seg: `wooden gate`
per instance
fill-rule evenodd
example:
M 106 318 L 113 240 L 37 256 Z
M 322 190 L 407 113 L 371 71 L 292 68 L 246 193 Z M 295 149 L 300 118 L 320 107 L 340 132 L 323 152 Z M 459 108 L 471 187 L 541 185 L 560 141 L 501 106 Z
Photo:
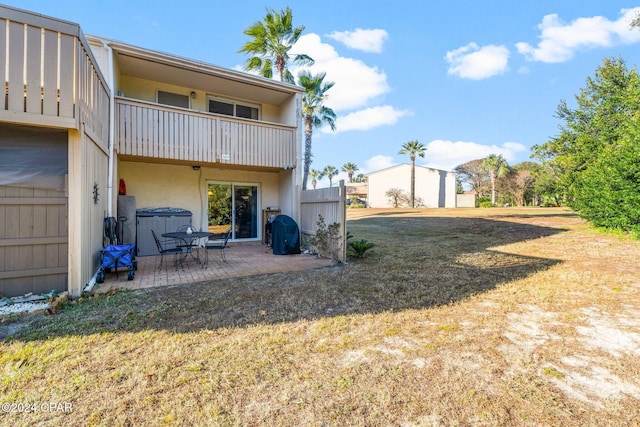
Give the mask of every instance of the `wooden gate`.
M 8 297 L 22 295 L 29 292 L 36 294 L 45 293 L 52 290 L 63 291 L 67 289 L 68 244 L 67 211 L 67 198 L 62 191 L 4 186 L 0 186 L 0 294 Z

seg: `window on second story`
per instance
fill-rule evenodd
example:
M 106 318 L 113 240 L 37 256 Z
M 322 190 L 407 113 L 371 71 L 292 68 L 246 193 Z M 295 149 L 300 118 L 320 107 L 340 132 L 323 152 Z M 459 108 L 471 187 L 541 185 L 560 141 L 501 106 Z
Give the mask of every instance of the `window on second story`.
M 226 100 L 210 98 L 208 102 L 208 108 L 209 112 L 214 113 L 257 120 L 259 119 L 259 108 L 256 106 L 241 104 L 230 100 Z
M 160 104 L 168 105 L 185 108 L 189 108 L 189 95 L 183 95 L 174 93 L 166 92 L 158 90 L 157 93 L 157 102 Z

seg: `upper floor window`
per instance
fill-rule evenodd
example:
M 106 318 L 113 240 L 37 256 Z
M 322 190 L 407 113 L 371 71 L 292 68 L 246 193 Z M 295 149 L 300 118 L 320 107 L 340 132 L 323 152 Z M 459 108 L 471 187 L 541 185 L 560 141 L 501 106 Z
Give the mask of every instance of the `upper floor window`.
M 212 113 L 222 114 L 232 116 L 258 120 L 259 118 L 259 108 L 256 106 L 238 103 L 234 101 L 215 98 L 210 98 L 208 102 L 208 111 Z
M 157 93 L 157 102 L 160 104 L 168 105 L 185 108 L 189 108 L 189 95 L 183 95 L 174 93 L 166 92 L 158 90 Z

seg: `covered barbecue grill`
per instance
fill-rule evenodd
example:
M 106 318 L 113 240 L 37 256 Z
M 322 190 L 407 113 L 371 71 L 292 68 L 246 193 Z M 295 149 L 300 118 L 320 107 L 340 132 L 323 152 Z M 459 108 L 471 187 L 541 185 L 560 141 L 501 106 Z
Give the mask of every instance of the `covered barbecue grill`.
M 271 239 L 273 254 L 277 255 L 300 254 L 300 235 L 297 223 L 290 217 L 286 215 L 278 215 L 271 224 Z

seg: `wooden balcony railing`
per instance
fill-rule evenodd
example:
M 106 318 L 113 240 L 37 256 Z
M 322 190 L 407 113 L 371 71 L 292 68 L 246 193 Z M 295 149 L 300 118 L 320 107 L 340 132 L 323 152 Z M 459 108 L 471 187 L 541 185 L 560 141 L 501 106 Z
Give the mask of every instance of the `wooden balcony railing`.
M 3 78 L 3 95 L 0 101 L 0 121 L 78 129 L 82 122 L 87 131 L 94 134 L 96 139 L 107 149 L 109 126 L 109 94 L 104 79 L 98 70 L 89 48 L 78 25 L 7 7 L 0 6 L 0 74 Z
M 296 148 L 295 127 L 206 113 L 197 112 L 148 102 L 117 97 L 115 108 L 115 144 L 120 155 L 136 156 L 160 159 L 187 161 L 201 163 L 218 163 L 234 165 L 270 168 L 283 168 L 296 165 Z

